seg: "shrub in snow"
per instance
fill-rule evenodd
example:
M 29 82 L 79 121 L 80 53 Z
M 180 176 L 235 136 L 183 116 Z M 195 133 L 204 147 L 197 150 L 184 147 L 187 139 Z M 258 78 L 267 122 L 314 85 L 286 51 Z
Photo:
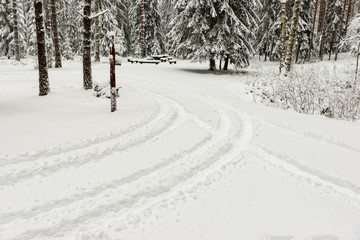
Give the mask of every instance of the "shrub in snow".
M 353 120 L 354 121 L 360 119 L 360 84 L 339 78 L 328 69 L 321 70 L 315 69 L 302 69 L 294 70 L 290 76 L 286 77 L 278 75 L 275 71 L 266 79 L 258 79 L 251 84 L 250 91 L 253 94 L 255 101 L 259 101 L 268 105 L 286 109 L 292 109 L 300 113 L 311 114 L 320 114 L 330 118 Z
M 110 84 L 107 82 L 103 82 L 105 83 L 94 83 L 94 96 L 98 97 L 102 97 L 111 98 L 110 88 Z M 121 87 L 117 87 L 116 90 L 116 96 L 117 98 L 120 97 L 119 91 Z

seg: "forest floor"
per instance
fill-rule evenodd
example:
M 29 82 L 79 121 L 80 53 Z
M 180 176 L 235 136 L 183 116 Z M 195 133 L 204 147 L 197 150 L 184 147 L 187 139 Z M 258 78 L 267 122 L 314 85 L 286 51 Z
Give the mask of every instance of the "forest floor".
M 0 240 L 24 239 L 125 240 L 239 240 L 360 240 L 360 123 L 336 120 L 277 109 L 254 103 L 252 96 L 246 94 L 246 83 L 258 77 L 266 77 L 262 62 L 254 61 L 249 69 L 215 74 L 206 70 L 208 65 L 181 61 L 176 64 L 143 65 L 124 62 L 117 70 L 117 85 L 121 86 L 117 112 L 110 114 L 110 99 L 94 97 L 93 92 L 82 90 L 82 66 L 80 61 L 65 61 L 63 69 L 49 69 L 51 93 L 43 98 L 38 96 L 38 73 L 31 58 L 16 65 L 10 60 L 0 59 Z M 105 62 L 93 65 L 94 82 L 103 83 L 109 80 L 109 64 Z M 353 59 L 346 59 L 337 64 L 350 69 Z M 277 63 L 265 64 L 277 68 Z M 329 68 L 336 65 L 332 62 L 328 62 Z

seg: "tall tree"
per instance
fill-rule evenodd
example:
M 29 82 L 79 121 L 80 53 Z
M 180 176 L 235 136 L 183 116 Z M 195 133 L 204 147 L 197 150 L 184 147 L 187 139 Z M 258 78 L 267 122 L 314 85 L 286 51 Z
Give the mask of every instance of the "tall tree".
M 293 15 L 292 20 L 291 31 L 289 36 L 289 40 L 286 57 L 285 63 L 286 67 L 286 71 L 288 72 L 291 70 L 292 66 L 293 58 L 293 54 L 296 36 L 296 35 L 298 31 L 299 11 L 300 5 L 302 1 L 300 0 L 295 0 L 293 8 Z
M 88 90 L 93 88 L 92 76 L 91 59 L 91 21 L 90 17 L 91 11 L 91 0 L 84 0 L 83 17 L 83 25 L 84 29 L 83 36 L 83 85 L 85 90 Z
M 50 9 L 50 5 L 49 1 L 51 0 L 43 0 L 44 7 L 46 20 L 46 42 L 47 61 L 47 64 L 48 68 L 52 68 L 52 63 L 53 47 L 51 35 L 51 26 Z
M 54 42 L 55 56 L 55 68 L 62 68 L 61 53 L 59 41 L 59 36 L 57 18 L 56 4 L 55 0 L 51 0 L 51 21 L 53 37 Z
M 178 1 L 176 7 L 178 14 L 172 22 L 172 29 L 169 36 L 173 38 L 171 49 L 177 55 L 200 62 L 207 60 L 210 62 L 210 70 L 214 70 L 215 58 L 222 58 L 229 53 L 231 63 L 238 67 L 245 67 L 249 65 L 249 58 L 254 52 L 251 42 L 254 36 L 252 27 L 257 24 L 252 22 L 253 17 L 250 12 L 254 7 L 253 2 L 242 0 L 234 1 L 233 6 L 227 1 L 214 0 L 210 1 L 194 0 L 196 1 Z
M 95 54 L 94 61 L 96 62 L 100 62 L 100 22 L 99 17 L 96 17 L 95 20 Z M 94 10 L 95 14 L 98 14 L 99 12 L 99 0 L 95 0 L 94 3 Z
M 280 53 L 280 65 L 279 70 L 281 73 L 281 69 L 284 67 L 285 57 L 285 53 L 286 35 L 286 6 L 287 0 L 281 0 L 281 34 Z
M 42 0 L 33 0 L 35 12 L 36 27 L 37 43 L 38 60 L 39 78 L 39 94 L 40 96 L 44 96 L 48 94 L 50 90 L 48 75 L 47 63 L 46 58 L 45 35 L 44 23 L 43 14 L 43 9 Z
M 310 39 L 309 44 L 307 55 L 307 61 L 310 61 L 311 53 L 313 45 L 314 34 L 316 19 L 317 15 L 318 5 L 319 0 L 315 0 L 315 6 L 313 15 L 313 19 L 312 26 L 311 35 Z
M 335 59 L 333 60 L 337 61 L 339 49 L 339 44 L 342 38 L 343 32 L 343 24 L 346 11 L 347 1 L 348 0 L 344 0 L 344 4 L 343 6 L 341 20 L 339 28 L 339 33 L 336 40 L 336 46 Z
M 14 30 L 15 54 L 15 59 L 18 61 L 20 61 L 20 44 L 19 39 L 18 22 L 17 5 L 17 1 L 15 0 L 13 0 L 13 24 Z

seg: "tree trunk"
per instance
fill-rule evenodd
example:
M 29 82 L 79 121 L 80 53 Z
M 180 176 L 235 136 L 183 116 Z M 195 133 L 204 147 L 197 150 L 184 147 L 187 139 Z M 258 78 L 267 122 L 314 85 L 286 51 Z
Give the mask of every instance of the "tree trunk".
M 145 58 L 145 30 L 144 13 L 144 0 L 141 0 L 141 57 L 144 58 Z
M 321 0 L 320 4 L 320 8 L 318 22 L 318 27 L 317 32 L 318 34 L 322 32 L 322 29 L 325 21 L 326 9 L 326 0 Z
M 127 56 L 130 56 L 132 54 L 131 51 L 131 33 L 130 18 L 129 14 L 130 8 L 129 10 L 130 6 L 130 2 L 128 1 L 126 1 L 126 22 L 127 28 L 126 26 L 127 38 Z
M 220 59 L 219 62 L 219 69 L 221 72 L 222 68 L 222 59 Z
M 46 44 L 47 62 L 47 64 L 48 68 L 52 68 L 52 49 L 51 30 L 51 24 L 49 4 L 49 0 L 43 0 L 44 2 L 44 7 L 46 19 L 46 35 L 47 39 Z
M 318 0 L 315 1 L 315 6 L 313 19 L 311 35 L 309 43 L 309 46 L 307 54 L 307 61 L 310 61 L 312 46 L 313 46 L 313 42 L 315 26 L 316 19 L 318 6 Z
M 288 72 L 290 71 L 292 67 L 293 55 L 293 51 L 298 28 L 299 12 L 300 8 L 301 0 L 295 0 L 293 11 L 292 23 L 290 33 L 288 46 L 285 63 L 286 67 L 286 71 Z
M 92 76 L 91 61 L 91 19 L 89 18 L 91 13 L 91 0 L 84 0 L 83 19 L 84 28 L 83 37 L 83 85 L 85 90 L 88 90 L 93 88 Z
M 56 5 L 55 0 L 51 0 L 51 7 L 52 15 L 51 13 L 52 30 L 54 42 L 55 56 L 55 68 L 62 68 L 61 53 L 59 41 L 59 34 L 58 29 L 57 18 Z
M 217 70 L 216 69 L 216 63 L 214 58 L 210 58 L 210 69 L 208 70 L 213 71 Z
M 345 24 L 344 35 L 342 36 L 346 36 L 347 34 L 347 30 L 348 26 L 351 16 L 352 0 L 349 0 L 348 5 L 346 20 Z
M 329 16 L 328 16 L 330 11 L 329 11 L 331 4 L 332 0 L 329 0 L 329 2 L 325 2 L 325 9 L 326 9 L 324 18 L 323 23 L 321 37 L 320 48 L 319 53 L 319 57 L 321 61 L 323 60 L 323 56 L 325 40 L 326 39 L 327 27 L 327 20 Z
M 282 1 L 281 8 L 281 34 L 280 51 L 280 64 L 279 71 L 281 74 L 281 69 L 282 69 L 284 65 L 285 55 L 285 46 L 286 28 L 286 1 Z
M 228 70 L 229 60 L 229 56 L 230 58 L 229 53 L 228 55 L 227 53 L 225 58 L 223 70 L 226 70 L 224 71 Z
M 357 60 L 356 64 L 355 77 L 355 83 L 357 83 L 358 79 L 358 72 L 359 66 L 360 50 L 360 42 L 358 43 L 357 54 Z
M 17 1 L 15 0 L 13 0 L 13 12 L 14 36 L 15 53 L 15 57 L 16 61 L 20 61 L 20 46 L 19 39 L 18 24 L 17 7 Z
M 42 2 L 40 1 L 34 1 L 35 17 L 36 26 L 37 44 L 38 59 L 39 79 L 39 94 L 40 96 L 44 96 L 48 94 L 50 90 L 49 83 L 47 65 L 46 55 L 45 38 L 44 28 L 43 9 Z
M 115 66 L 116 57 L 115 52 L 115 43 L 114 36 L 112 36 L 111 39 L 111 50 L 110 54 L 111 58 L 110 63 L 110 84 L 111 102 L 111 112 L 112 112 L 116 111 L 117 107 L 116 100 L 116 85 Z
M 100 24 L 99 17 L 96 17 L 95 20 L 95 54 L 94 61 L 96 62 L 100 62 Z M 99 0 L 95 0 L 94 5 L 94 9 L 96 15 L 99 11 Z
M 337 61 L 339 49 L 340 47 L 340 42 L 342 38 L 343 29 L 343 25 L 346 9 L 347 0 L 344 0 L 344 3 L 342 13 L 341 19 L 339 27 L 339 34 L 336 39 L 335 42 L 336 46 L 335 59 L 333 60 Z

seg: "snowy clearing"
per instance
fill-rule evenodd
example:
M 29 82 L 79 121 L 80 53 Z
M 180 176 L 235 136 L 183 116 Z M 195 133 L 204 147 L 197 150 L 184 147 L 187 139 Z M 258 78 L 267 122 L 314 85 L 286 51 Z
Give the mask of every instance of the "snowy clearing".
M 157 65 L 131 64 L 123 60 L 123 66 L 117 68 L 117 85 L 121 86 L 117 112 L 110 114 L 110 99 L 94 97 L 93 91 L 83 91 L 81 62 L 75 61 L 64 62 L 63 69 L 49 69 L 51 93 L 45 97 L 38 97 L 38 74 L 29 58 L 24 65 L 13 65 L 9 59 L 0 61 L 0 207 L 0 240 L 31 239 L 66 239 L 83 240 L 92 239 L 201 240 L 233 239 L 280 240 L 360 240 L 360 123 L 328 119 L 322 116 L 303 115 L 254 103 L 252 97 L 246 94 L 246 83 L 267 74 L 256 60 L 248 70 L 218 74 L 207 72 L 207 65 L 180 61 L 175 65 L 164 63 Z M 93 81 L 101 83 L 109 80 L 109 64 L 93 64 Z M 351 67 L 352 59 L 340 61 L 342 67 Z M 332 68 L 333 62 L 326 62 Z

